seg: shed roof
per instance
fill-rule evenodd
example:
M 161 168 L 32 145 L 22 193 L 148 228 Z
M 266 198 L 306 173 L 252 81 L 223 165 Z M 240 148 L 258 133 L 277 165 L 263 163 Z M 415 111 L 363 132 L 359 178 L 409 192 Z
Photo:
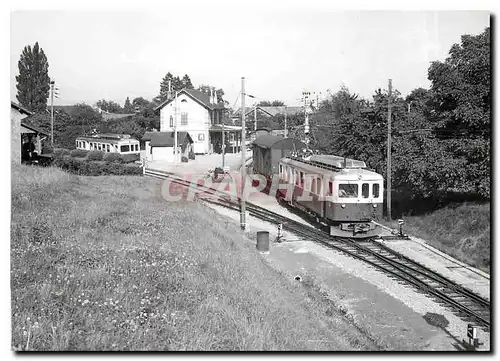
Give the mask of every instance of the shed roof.
M 264 134 L 259 136 L 253 141 L 253 145 L 262 148 L 277 148 L 277 147 L 285 149 L 298 149 L 307 148 L 306 144 L 299 140 L 294 138 L 285 138 L 281 136 L 270 135 L 268 134 Z
M 13 108 L 17 110 L 22 113 L 23 113 L 27 115 L 32 115 L 33 113 L 27 109 L 18 104 L 11 101 L 11 108 Z
M 150 146 L 155 147 L 170 147 L 174 146 L 174 132 L 154 132 L 151 136 Z M 178 145 L 182 144 L 187 139 L 190 143 L 194 143 L 192 139 L 188 132 L 179 131 L 177 134 L 177 141 Z
M 37 133 L 48 136 L 50 135 L 50 133 L 43 130 L 28 123 L 22 120 L 21 122 L 21 126 L 26 128 L 36 133 Z

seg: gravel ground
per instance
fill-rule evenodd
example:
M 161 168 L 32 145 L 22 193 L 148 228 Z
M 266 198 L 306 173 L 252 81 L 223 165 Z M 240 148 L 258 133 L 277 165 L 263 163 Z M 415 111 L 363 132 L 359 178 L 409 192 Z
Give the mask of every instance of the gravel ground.
M 415 312 L 423 316 L 427 313 L 434 313 L 444 315 L 449 322 L 445 331 L 458 342 L 466 338 L 467 323 L 460 319 L 447 309 L 435 302 L 430 298 L 418 292 L 414 288 L 399 283 L 372 267 L 358 260 L 349 257 L 339 252 L 328 249 L 320 245 L 307 241 L 303 241 L 285 232 L 286 243 L 295 254 L 308 253 L 323 261 L 341 269 L 343 273 L 353 276 L 371 284 L 383 292 L 398 300 Z M 276 225 L 248 216 L 249 232 L 254 232 L 260 230 L 270 231 L 270 239 L 275 240 L 277 231 Z M 480 350 L 490 350 L 490 334 L 478 329 L 479 341 L 484 343 Z M 211 206 L 218 212 L 239 222 L 239 213 L 223 208 L 224 207 Z M 432 349 L 450 349 L 450 345 L 441 339 L 432 344 Z M 324 290 L 335 299 L 335 289 Z M 282 214 L 287 215 L 287 210 L 282 207 Z M 349 304 L 345 304 L 348 312 L 349 312 Z

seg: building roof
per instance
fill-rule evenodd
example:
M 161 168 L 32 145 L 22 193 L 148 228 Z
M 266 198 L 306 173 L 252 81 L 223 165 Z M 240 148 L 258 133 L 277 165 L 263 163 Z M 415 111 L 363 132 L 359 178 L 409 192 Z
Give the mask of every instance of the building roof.
M 269 116 L 275 116 L 281 114 L 293 115 L 304 112 L 304 108 L 301 106 L 256 106 L 257 110 Z M 245 115 L 248 116 L 254 113 L 256 107 L 245 107 Z M 241 108 L 236 111 L 236 114 L 241 114 Z
M 174 141 L 174 132 L 154 132 L 151 136 L 150 146 L 155 147 L 153 146 L 160 147 L 173 147 L 175 142 Z M 183 144 L 186 139 L 191 143 L 193 143 L 192 139 L 188 132 L 183 131 L 179 131 L 177 134 L 177 141 L 178 145 Z
M 102 112 L 101 115 L 103 120 L 107 121 L 110 120 L 119 119 L 136 115 L 135 113 L 125 114 L 114 113 L 110 113 Z
M 26 114 L 27 115 L 31 115 L 34 113 L 32 112 L 18 104 L 11 101 L 11 108 L 13 108 L 17 110 L 22 113 Z
M 192 89 L 182 89 L 176 94 L 185 94 L 209 110 L 220 109 L 224 109 L 224 103 L 219 103 L 215 104 L 210 102 L 210 96 L 206 94 L 201 91 Z M 174 98 L 170 99 L 167 99 L 155 108 L 155 110 L 159 110 L 170 103 L 176 99 Z
M 253 146 L 256 146 L 260 148 L 275 148 L 294 149 L 298 149 L 307 148 L 306 144 L 301 141 L 297 139 L 291 138 L 285 138 L 281 136 L 270 135 L 268 134 L 263 134 L 255 139 L 253 142 Z M 284 143 L 280 146 L 277 146 L 279 142 Z
M 150 141 L 153 134 L 159 133 L 160 132 L 152 131 L 147 131 L 147 133 L 146 131 L 141 139 L 143 141 Z
M 49 136 L 51 134 L 47 132 L 26 122 L 22 120 L 21 121 L 21 126 L 29 129 L 37 133 L 39 133 L 43 135 Z

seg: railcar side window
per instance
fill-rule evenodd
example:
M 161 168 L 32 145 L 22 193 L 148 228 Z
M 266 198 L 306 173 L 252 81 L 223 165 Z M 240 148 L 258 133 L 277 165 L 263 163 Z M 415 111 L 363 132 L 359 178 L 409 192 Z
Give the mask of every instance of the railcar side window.
M 344 198 L 357 198 L 358 196 L 358 185 L 356 184 L 339 184 L 339 197 Z
M 108 143 L 106 146 L 106 152 L 110 152 L 110 146 Z
M 304 176 L 303 172 L 300 172 L 300 186 L 303 187 L 304 187 Z
M 333 186 L 332 182 L 329 182 L 329 187 L 328 194 L 326 195 L 331 196 L 333 193 Z
M 369 184 L 367 183 L 363 183 L 362 186 L 362 198 L 368 198 L 369 196 Z
M 279 168 L 279 173 L 282 178 L 283 176 L 283 167 L 280 163 Z
M 379 184 L 373 184 L 373 198 L 378 198 L 380 195 L 380 189 Z
M 321 195 L 322 185 L 321 179 L 319 178 L 317 178 L 316 181 L 316 193 L 319 195 Z
M 298 175 L 298 171 L 295 171 L 295 184 L 298 185 L 299 185 L 300 179 Z
M 120 148 L 120 152 L 129 152 L 129 145 L 122 145 Z

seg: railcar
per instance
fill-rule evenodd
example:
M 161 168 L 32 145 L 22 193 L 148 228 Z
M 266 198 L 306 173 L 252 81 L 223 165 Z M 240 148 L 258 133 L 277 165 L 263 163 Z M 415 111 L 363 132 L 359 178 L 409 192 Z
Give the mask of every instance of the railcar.
M 280 202 L 286 202 L 291 206 L 315 218 L 319 222 L 328 226 L 332 235 L 360 238 L 375 236 L 381 232 L 374 222 L 382 217 L 383 205 L 383 177 L 379 174 L 367 169 L 364 162 L 340 157 L 325 155 L 314 155 L 305 159 L 298 156 L 291 155 L 281 159 L 279 163 L 279 171 L 280 183 L 288 186 L 279 188 L 276 195 Z
M 94 134 L 96 135 L 83 136 L 76 138 L 76 149 L 89 150 L 96 150 L 108 153 L 131 154 L 139 154 L 140 150 L 139 141 L 130 137 L 128 134 Z

